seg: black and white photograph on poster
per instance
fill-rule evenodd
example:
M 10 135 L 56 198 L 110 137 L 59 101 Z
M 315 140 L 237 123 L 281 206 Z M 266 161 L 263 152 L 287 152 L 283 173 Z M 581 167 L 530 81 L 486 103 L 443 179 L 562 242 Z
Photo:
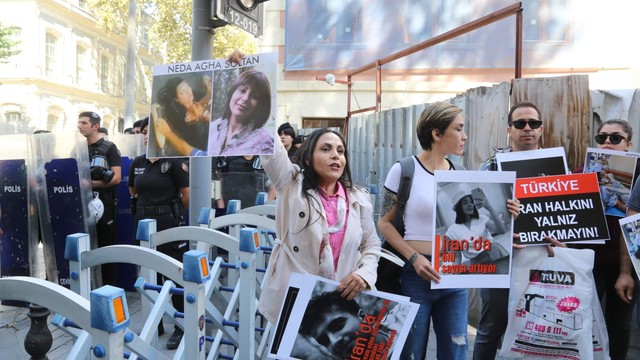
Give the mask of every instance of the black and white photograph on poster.
M 407 297 L 375 291 L 366 291 L 361 293 L 352 300 L 346 300 L 337 290 L 338 283 L 315 275 L 293 273 L 290 278 L 288 291 L 275 330 L 268 357 L 272 359 L 299 359 L 304 360 L 337 359 L 398 359 L 418 309 L 418 305 L 410 302 Z
M 151 99 L 149 137 L 147 152 L 149 157 L 171 157 L 192 156 L 194 149 L 206 149 L 211 118 L 212 89 L 213 69 L 221 67 L 222 61 L 216 60 L 206 60 L 186 63 L 160 65 L 153 68 L 153 79 Z
M 554 147 L 556 148 L 541 149 L 524 151 L 496 153 L 496 159 L 499 171 L 516 171 L 518 178 L 532 177 L 554 175 L 560 175 L 569 173 L 565 151 L 563 147 Z
M 640 214 L 636 214 L 634 215 L 618 220 L 619 221 L 624 239 L 626 244 L 626 248 L 628 252 L 637 276 L 640 275 Z
M 517 175 L 512 171 L 495 172 L 477 171 L 436 171 L 434 175 L 436 183 L 436 202 L 433 222 L 435 227 L 432 254 L 433 266 L 441 275 L 440 283 L 431 283 L 433 289 L 456 288 L 509 288 L 513 225 L 513 218 L 507 207 L 507 199 L 514 199 L 514 183 Z
M 626 204 L 629 199 L 631 189 L 634 185 L 640 171 L 640 166 L 638 160 L 640 153 L 611 150 L 605 149 L 587 148 L 583 172 L 588 173 L 597 173 L 600 190 L 600 194 L 605 210 L 605 214 L 620 217 L 624 217 L 626 212 Z
M 226 61 L 224 68 L 214 71 L 214 93 L 212 111 L 212 121 L 210 127 L 207 155 L 218 156 L 261 155 L 274 153 L 274 142 L 277 137 L 276 130 L 276 76 L 277 56 L 275 52 L 266 54 L 250 55 L 244 57 L 240 66 L 232 66 Z

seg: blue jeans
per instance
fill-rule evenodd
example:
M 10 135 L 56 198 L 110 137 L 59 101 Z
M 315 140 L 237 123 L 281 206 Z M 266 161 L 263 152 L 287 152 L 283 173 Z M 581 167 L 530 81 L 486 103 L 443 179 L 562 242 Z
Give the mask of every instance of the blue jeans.
M 401 286 L 402 294 L 410 297 L 412 302 L 419 304 L 419 309 L 401 354 L 401 359 L 421 360 L 425 358 L 431 318 L 433 318 L 434 328 L 437 344 L 437 358 L 449 360 L 468 359 L 467 328 L 468 300 L 468 289 L 431 289 L 431 282 L 424 280 L 418 276 L 411 265 L 406 263 L 401 275 Z

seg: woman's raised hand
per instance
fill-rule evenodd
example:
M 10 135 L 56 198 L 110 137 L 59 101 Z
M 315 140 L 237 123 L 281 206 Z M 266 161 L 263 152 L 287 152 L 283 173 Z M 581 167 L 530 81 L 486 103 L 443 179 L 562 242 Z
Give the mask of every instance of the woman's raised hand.
M 237 49 L 234 49 L 234 51 L 228 55 L 227 60 L 229 61 L 238 64 L 239 66 L 242 60 L 245 56 L 245 54 L 241 51 Z

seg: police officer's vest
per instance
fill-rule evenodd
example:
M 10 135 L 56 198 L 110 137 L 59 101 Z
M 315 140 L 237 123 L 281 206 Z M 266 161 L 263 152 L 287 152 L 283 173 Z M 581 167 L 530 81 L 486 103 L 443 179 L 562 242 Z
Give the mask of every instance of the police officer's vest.
M 115 204 L 116 190 L 117 186 L 112 186 L 114 187 L 94 189 L 100 194 L 100 197 L 106 207 Z M 105 139 L 103 139 L 102 143 L 96 148 L 92 152 L 89 156 L 90 160 L 97 156 L 102 156 L 106 157 L 110 148 L 116 144 Z
M 106 156 L 110 147 L 114 145 L 114 143 L 109 141 L 110 140 L 102 139 L 103 140 L 101 144 L 96 148 L 94 149 L 92 154 L 89 154 L 90 160 L 94 157 L 99 155 L 107 157 Z

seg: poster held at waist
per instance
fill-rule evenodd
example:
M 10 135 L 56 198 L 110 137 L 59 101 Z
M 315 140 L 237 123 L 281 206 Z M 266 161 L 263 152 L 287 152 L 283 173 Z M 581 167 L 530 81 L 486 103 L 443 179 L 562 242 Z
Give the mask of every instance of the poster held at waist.
M 336 291 L 338 283 L 314 275 L 293 273 L 290 278 L 288 290 L 275 328 L 275 332 L 268 358 L 277 359 L 299 359 L 303 360 L 322 359 L 398 359 L 418 309 L 418 305 L 410 302 L 407 297 L 375 291 L 363 291 L 353 300 L 349 301 Z

